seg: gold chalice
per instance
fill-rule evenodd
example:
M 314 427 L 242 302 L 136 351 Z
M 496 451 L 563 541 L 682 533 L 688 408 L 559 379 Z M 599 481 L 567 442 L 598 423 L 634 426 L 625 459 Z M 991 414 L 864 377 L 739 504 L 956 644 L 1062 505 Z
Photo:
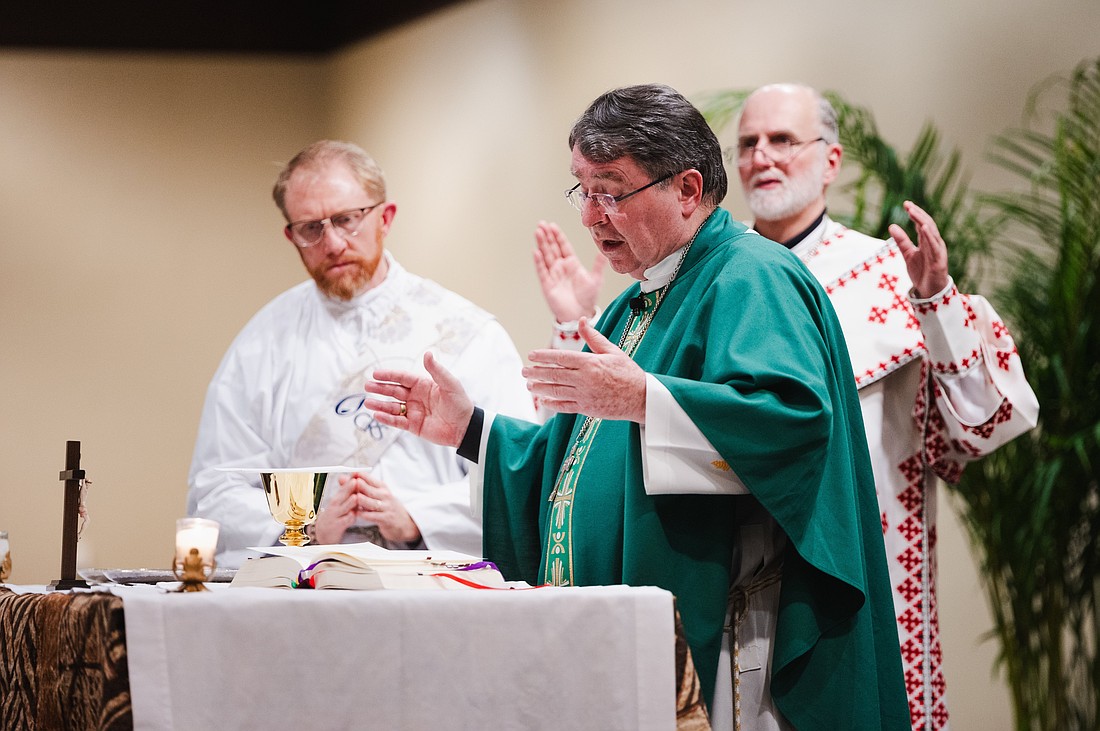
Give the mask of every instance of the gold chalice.
M 305 526 L 312 524 L 315 520 L 329 472 L 316 471 L 273 470 L 260 472 L 261 483 L 266 495 L 269 509 L 274 519 L 285 527 L 285 531 L 278 540 L 285 546 L 304 546 L 311 540 L 304 532 Z

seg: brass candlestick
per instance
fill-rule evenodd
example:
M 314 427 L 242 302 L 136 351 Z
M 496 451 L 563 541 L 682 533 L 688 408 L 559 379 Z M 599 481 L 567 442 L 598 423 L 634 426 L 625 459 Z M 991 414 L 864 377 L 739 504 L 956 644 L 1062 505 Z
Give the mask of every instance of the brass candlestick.
M 204 582 L 212 576 L 216 563 L 215 558 L 220 526 L 216 521 L 194 517 L 187 517 L 176 520 L 176 547 L 172 564 L 174 576 L 182 582 L 179 591 L 194 592 L 206 590 Z
M 7 531 L 0 531 L 0 583 L 6 582 L 10 575 L 11 571 L 11 561 L 8 534 Z
M 205 563 L 197 548 L 192 547 L 182 562 L 182 576 L 180 572 L 181 562 L 173 557 L 173 574 L 182 583 L 177 592 L 191 592 L 205 591 L 209 590 L 205 585 L 205 581 L 213 575 L 217 563 L 212 559 L 209 564 Z

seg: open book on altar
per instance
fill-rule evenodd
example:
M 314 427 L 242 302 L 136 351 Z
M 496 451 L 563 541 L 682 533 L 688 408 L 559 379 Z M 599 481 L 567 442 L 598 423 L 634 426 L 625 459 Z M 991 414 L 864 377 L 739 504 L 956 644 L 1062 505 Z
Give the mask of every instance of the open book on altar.
M 477 557 L 453 551 L 409 550 L 389 550 L 365 541 L 365 543 L 287 547 L 255 547 L 251 549 L 268 555 L 249 559 L 238 569 L 230 585 L 255 587 L 337 589 L 493 589 L 528 588 L 526 582 L 507 582 L 494 565 Z

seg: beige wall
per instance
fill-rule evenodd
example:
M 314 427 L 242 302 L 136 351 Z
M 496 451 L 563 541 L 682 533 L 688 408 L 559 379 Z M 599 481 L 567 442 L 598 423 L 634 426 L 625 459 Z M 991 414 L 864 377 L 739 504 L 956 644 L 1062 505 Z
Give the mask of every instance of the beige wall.
M 524 352 L 545 342 L 548 317 L 530 267 L 531 229 L 539 218 L 559 220 L 588 257 L 587 237 L 560 194 L 571 183 L 564 138 L 571 122 L 595 95 L 613 86 L 650 81 L 669 83 L 690 96 L 709 90 L 795 79 L 833 90 L 873 109 L 884 134 L 904 149 L 929 118 L 964 152 L 977 184 L 995 184 L 1000 178 L 980 157 L 989 136 L 1016 122 L 1032 84 L 1099 52 L 1100 5 L 1093 1 L 910 3 L 865 0 L 847 3 L 620 0 L 475 0 L 327 58 L 0 52 L 0 271 L 0 383 L 0 528 L 11 531 L 17 583 L 45 583 L 58 577 L 64 443 L 80 439 L 92 484 L 80 566 L 167 566 L 174 519 L 184 513 L 187 468 L 205 386 L 231 338 L 256 308 L 303 276 L 284 238 L 268 191 L 278 163 L 318 136 L 347 137 L 371 149 L 387 172 L 399 212 L 389 243 L 402 262 L 496 312 Z M 951 704 L 956 729 L 1007 728 L 1005 689 L 990 677 L 994 647 L 979 640 L 990 624 L 968 548 L 944 500 L 940 597 Z M 745 213 L 735 186 L 726 203 L 738 216 Z M 624 283 L 612 276 L 607 299 Z
M 0 217 L 4 224 L 0 258 L 5 284 L 0 290 L 0 382 L 5 383 L 0 429 L 0 522 L 12 535 L 15 581 L 45 583 L 58 577 L 62 490 L 57 474 L 64 466 L 65 440 L 80 440 L 91 485 L 88 523 L 80 546 L 82 566 L 166 566 L 175 517 L 183 514 L 187 470 L 205 385 L 237 328 L 274 293 L 301 278 L 300 267 L 279 234 L 279 218 L 268 193 L 277 164 L 324 130 L 315 110 L 323 77 L 323 63 L 287 60 L 8 52 L 0 55 Z

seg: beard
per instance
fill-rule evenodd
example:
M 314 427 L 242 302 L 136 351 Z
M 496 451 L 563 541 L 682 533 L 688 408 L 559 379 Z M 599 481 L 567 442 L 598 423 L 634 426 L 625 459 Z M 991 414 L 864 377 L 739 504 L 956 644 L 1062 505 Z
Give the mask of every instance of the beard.
M 354 261 L 349 261 L 345 258 L 342 263 L 350 264 L 351 268 L 336 276 L 332 276 L 322 270 L 311 270 L 310 273 L 319 288 L 326 294 L 334 298 L 346 301 L 350 300 L 360 293 L 370 281 L 379 263 L 375 261 L 373 267 L 360 257 L 356 257 Z
M 378 231 L 376 235 L 376 244 L 373 256 L 366 256 L 348 247 L 335 263 L 326 259 L 320 266 L 306 268 L 323 293 L 338 300 L 348 301 L 367 289 L 383 259 L 382 232 Z M 330 274 L 327 268 L 334 263 L 348 266 L 339 274 Z
M 795 176 L 789 176 L 777 168 L 754 175 L 749 182 L 749 191 L 746 196 L 746 202 L 755 219 L 768 222 L 779 221 L 796 216 L 822 195 L 822 183 L 827 163 L 823 155 L 811 167 L 804 170 Z M 777 189 L 770 190 L 756 189 L 752 187 L 758 178 L 766 176 L 778 178 L 781 184 Z

